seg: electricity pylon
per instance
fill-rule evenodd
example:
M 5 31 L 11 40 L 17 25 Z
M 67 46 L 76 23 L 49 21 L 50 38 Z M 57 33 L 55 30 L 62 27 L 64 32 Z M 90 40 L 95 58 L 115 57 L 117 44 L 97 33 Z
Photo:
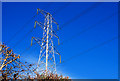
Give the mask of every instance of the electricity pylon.
M 58 30 L 59 29 L 58 24 L 55 20 L 50 13 L 40 9 L 37 9 L 37 14 L 41 13 L 45 18 L 44 21 L 44 23 L 36 21 L 35 22 L 34 28 L 35 27 L 36 29 L 36 25 L 37 25 L 43 29 L 43 36 L 42 38 L 32 37 L 31 42 L 31 46 L 32 44 L 33 39 L 39 44 L 41 48 L 40 49 L 40 53 L 38 62 L 37 67 L 37 71 L 43 73 L 45 70 L 45 75 L 49 74 L 47 73 L 49 72 L 56 73 L 56 69 L 55 54 L 56 54 L 60 55 L 53 44 L 53 37 L 56 37 L 58 40 L 58 46 L 59 44 L 59 38 L 53 29 L 53 25 L 52 25 L 53 23 L 56 24 Z M 60 57 L 60 64 L 61 62 L 61 55 Z

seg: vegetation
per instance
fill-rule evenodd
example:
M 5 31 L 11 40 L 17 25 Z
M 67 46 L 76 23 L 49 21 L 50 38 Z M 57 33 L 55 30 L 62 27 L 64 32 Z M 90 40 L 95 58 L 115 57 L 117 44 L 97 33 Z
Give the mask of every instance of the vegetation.
M 11 49 L 5 45 L 4 44 L 0 44 L 0 54 L 2 57 L 0 59 L 0 79 L 4 81 L 12 79 L 14 80 L 21 79 L 31 80 L 29 81 L 37 79 L 35 80 L 39 81 L 46 80 L 50 80 L 50 81 L 52 80 L 57 81 L 61 80 L 64 81 L 69 80 L 69 77 L 63 77 L 62 75 L 58 76 L 60 75 L 53 73 L 48 73 L 46 76 L 44 72 L 41 74 L 39 74 L 36 70 L 36 68 L 34 64 L 30 64 L 26 62 L 24 63 L 20 61 L 20 55 L 15 54 L 12 49 Z

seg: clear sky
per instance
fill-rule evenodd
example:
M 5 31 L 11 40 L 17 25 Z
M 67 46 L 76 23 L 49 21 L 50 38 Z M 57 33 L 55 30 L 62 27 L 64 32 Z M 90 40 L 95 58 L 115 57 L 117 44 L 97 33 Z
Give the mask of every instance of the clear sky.
M 69 3 L 65 2 L 65 3 L 60 2 L 60 3 L 54 2 L 56 3 L 50 3 L 46 2 L 46 3 L 41 2 L 31 3 L 33 2 L 14 3 L 10 2 L 12 3 L 3 3 L 2 6 L 2 42 L 4 42 L 7 46 L 11 47 L 16 54 L 20 54 L 21 56 L 21 61 L 27 61 L 31 63 L 36 63 L 38 60 L 39 52 L 40 48 L 37 44 L 32 46 L 30 49 L 25 51 L 26 48 L 30 46 L 31 38 L 32 36 L 37 37 L 42 37 L 42 29 L 38 28 L 34 29 L 31 33 L 30 31 L 34 26 L 34 24 L 35 20 L 39 20 L 43 18 L 40 16 L 35 16 L 35 18 L 31 18 L 36 14 L 38 8 L 45 10 L 51 13 L 60 26 L 60 30 L 56 32 L 59 36 L 61 45 L 57 46 L 57 39 L 54 39 L 56 45 L 62 57 L 62 63 L 57 66 L 57 71 L 62 74 L 71 78 L 80 79 L 116 79 L 118 75 L 118 39 L 114 37 L 118 37 L 118 3 L 116 2 L 112 3 L 108 2 L 104 3 L 98 3 L 90 2 L 86 3 L 80 2 Z M 58 64 L 59 62 L 59 57 L 60 56 L 56 55 L 56 60 Z

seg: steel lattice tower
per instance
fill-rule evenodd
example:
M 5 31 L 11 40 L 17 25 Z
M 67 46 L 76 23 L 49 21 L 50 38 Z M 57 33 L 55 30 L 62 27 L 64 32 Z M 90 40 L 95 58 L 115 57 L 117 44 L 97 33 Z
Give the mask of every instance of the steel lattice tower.
M 46 73 L 53 72 L 51 73 L 56 73 L 56 69 L 55 54 L 56 54 L 60 55 L 56 49 L 53 44 L 53 37 L 56 37 L 58 40 L 58 45 L 59 43 L 59 37 L 58 37 L 53 29 L 53 26 L 52 25 L 53 23 L 56 24 L 58 30 L 59 29 L 58 26 L 58 24 L 55 20 L 50 13 L 47 12 L 40 9 L 37 9 L 37 14 L 39 14 L 39 12 L 45 17 L 44 22 L 44 24 L 40 22 L 36 21 L 35 22 L 34 28 L 35 26 L 36 28 L 36 25 L 40 26 L 43 30 L 43 36 L 42 38 L 32 37 L 31 44 L 32 44 L 33 39 L 39 44 L 41 48 L 40 49 L 40 53 L 38 62 L 37 67 L 37 71 L 41 73 L 45 72 L 46 76 L 48 74 Z M 60 57 L 60 63 L 61 61 L 61 55 Z

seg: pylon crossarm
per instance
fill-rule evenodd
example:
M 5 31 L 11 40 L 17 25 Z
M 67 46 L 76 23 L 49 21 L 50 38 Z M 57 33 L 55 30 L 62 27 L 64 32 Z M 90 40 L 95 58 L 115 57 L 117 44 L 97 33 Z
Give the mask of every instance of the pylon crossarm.
M 43 26 L 42 26 L 41 22 L 35 21 L 34 28 L 36 28 L 36 24 L 37 24 L 44 30 Z
M 46 14 L 49 14 L 50 17 L 52 17 L 52 22 L 56 24 L 57 26 L 58 31 L 59 29 L 59 25 L 58 24 L 49 12 L 43 10 L 38 8 L 37 11 L 37 15 L 39 10 L 40 12 L 40 13 L 44 15 L 45 19 L 46 18 Z
M 54 49 L 56 53 L 56 54 L 60 55 L 60 54 L 56 48 L 54 46 Z
M 58 38 L 58 40 L 59 40 L 59 37 L 57 35 L 55 31 L 52 30 L 50 27 L 49 29 L 55 34 L 48 33 L 49 35 L 51 35 L 55 37 Z M 46 30 L 40 25 L 40 23 L 38 23 L 37 21 L 36 22 L 46 32 Z M 35 27 L 36 27 L 36 24 L 35 24 Z M 43 24 L 42 24 L 43 25 Z M 46 26 L 47 27 L 47 26 Z M 58 41 L 59 42 L 59 41 Z M 58 44 L 59 44 L 59 43 Z
M 31 46 L 32 46 L 33 38 L 42 47 L 41 42 L 45 42 L 46 43 L 44 40 L 43 41 L 39 38 L 32 37 L 32 39 L 31 39 Z M 42 41 L 40 42 L 40 41 Z
M 37 15 L 39 10 L 41 14 L 45 16 L 44 12 L 42 10 L 38 9 L 37 10 Z
M 53 37 L 57 38 L 58 40 L 58 45 L 59 43 L 59 38 L 56 33 L 53 29 L 52 23 L 57 25 L 57 29 L 59 29 L 59 25 L 58 24 L 55 20 L 50 13 L 47 12 L 40 9 L 37 9 L 37 14 L 40 13 L 45 17 L 44 22 L 44 24 L 40 22 L 36 21 L 35 22 L 34 28 L 35 27 L 37 26 L 35 25 L 39 25 L 43 30 L 43 38 L 40 40 L 37 39 L 39 38 L 32 38 L 41 46 L 40 53 L 38 62 L 37 66 L 38 65 L 40 64 L 41 66 L 40 66 L 39 66 L 38 70 L 40 70 L 40 69 L 42 65 L 43 68 L 44 66 L 44 69 L 43 69 L 45 72 L 45 76 L 47 76 L 48 70 L 50 70 L 54 72 L 56 72 L 56 67 L 55 58 L 55 54 L 57 54 L 61 57 L 59 52 L 53 47 L 54 46 L 53 43 Z M 55 51 L 53 50 L 55 49 Z
M 34 40 L 40 45 L 41 47 L 41 45 L 38 41 Z
M 59 24 L 54 20 L 55 21 L 51 21 L 57 25 Z
M 38 39 L 34 37 L 32 37 L 31 40 L 31 47 L 32 45 L 33 39 L 41 46 L 39 42 L 40 41 L 42 40 L 40 39 Z
M 53 33 L 57 36 L 56 32 L 53 30 Z
M 55 52 L 56 55 L 57 53 L 60 57 L 60 64 L 61 62 L 61 55 L 56 48 L 56 46 L 54 46 Z
M 48 33 L 48 34 L 57 38 L 60 38 L 58 36 L 54 34 Z
M 56 24 L 57 26 L 58 24 L 52 16 L 52 22 Z
M 49 25 L 49 24 L 45 25 L 41 22 L 39 22 L 40 25 L 44 25 L 42 26 L 47 28 L 47 25 Z M 49 27 L 48 28 L 51 30 L 49 31 L 54 31 Z M 46 32 L 44 28 L 42 28 L 45 32 Z
M 57 30 L 59 30 L 59 25 L 52 16 L 52 22 L 56 24 L 57 26 Z
M 47 27 L 47 26 L 40 22 L 36 21 L 35 22 L 34 28 L 36 28 L 36 22 L 46 33 L 47 31 L 42 27 Z M 48 27 L 51 31 L 52 29 Z
M 38 8 L 37 11 L 37 15 L 39 10 L 40 12 L 40 13 L 46 17 L 46 14 L 49 14 L 49 12 L 43 10 Z
M 36 22 L 46 33 L 46 30 L 42 27 L 47 27 L 47 26 L 40 22 L 36 21 L 35 22 L 34 28 L 36 28 Z M 55 31 L 50 28 L 50 27 L 47 28 L 51 29 L 49 30 L 55 33 Z
M 59 38 L 58 36 L 54 34 L 48 33 L 48 34 L 57 38 L 58 40 L 58 45 L 60 45 Z
M 45 49 L 45 45 L 41 45 L 38 41 L 36 41 L 39 45 L 41 47 L 44 49 Z

